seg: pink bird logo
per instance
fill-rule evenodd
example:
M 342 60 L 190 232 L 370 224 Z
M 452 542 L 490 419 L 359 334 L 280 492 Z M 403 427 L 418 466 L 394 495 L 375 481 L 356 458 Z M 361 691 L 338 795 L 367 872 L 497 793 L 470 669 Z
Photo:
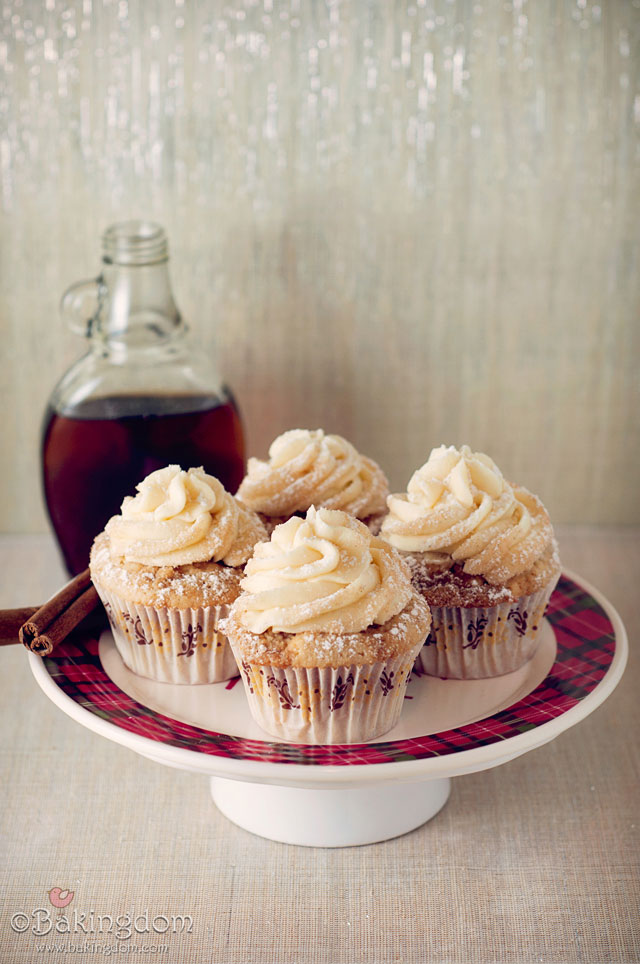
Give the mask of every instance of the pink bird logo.
M 57 887 L 53 887 L 48 893 L 50 903 L 57 908 L 64 908 L 70 904 L 74 897 L 74 892 Z

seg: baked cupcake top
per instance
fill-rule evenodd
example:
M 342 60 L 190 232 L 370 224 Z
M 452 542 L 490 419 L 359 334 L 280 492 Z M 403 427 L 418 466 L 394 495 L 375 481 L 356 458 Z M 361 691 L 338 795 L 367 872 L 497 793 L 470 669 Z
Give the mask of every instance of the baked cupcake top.
M 214 476 L 209 475 L 200 467 L 185 471 L 175 464 L 152 473 L 137 485 L 137 496 L 124 498 L 121 508 L 121 514 L 110 519 L 105 528 L 112 561 L 155 567 L 177 567 L 206 562 L 221 562 L 233 567 L 244 565 L 256 543 L 267 537 L 266 530 L 256 515 L 237 502 Z
M 408 567 L 393 548 L 371 534 L 367 527 L 345 512 L 311 507 L 305 518 L 293 517 L 275 529 L 269 542 L 259 544 L 247 565 L 241 584 L 243 591 L 233 605 L 226 623 L 230 637 L 239 645 L 244 659 L 276 665 L 344 665 L 350 662 L 372 662 L 405 652 L 425 638 L 431 620 L 427 605 L 412 588 Z
M 247 473 L 238 490 L 237 496 L 248 507 L 267 516 L 282 517 L 305 511 L 311 506 L 342 510 L 362 519 L 384 511 L 389 490 L 387 479 L 380 467 L 372 460 L 359 454 L 353 445 L 339 435 L 325 434 L 322 428 L 314 431 L 293 429 L 277 437 L 270 446 L 268 461 L 249 458 Z
M 382 523 L 381 537 L 399 550 L 423 554 L 423 561 L 433 563 L 434 568 L 445 570 L 457 565 L 468 575 L 480 576 L 492 585 L 502 585 L 533 569 L 540 560 L 555 555 L 555 541 L 549 517 L 540 500 L 525 489 L 507 482 L 493 460 L 483 453 L 475 453 L 466 445 L 459 450 L 452 446 L 433 449 L 426 463 L 413 474 L 405 494 L 390 495 L 387 501 L 390 512 Z
M 108 535 L 102 531 L 95 540 L 91 548 L 90 567 L 92 579 L 105 589 L 133 603 L 160 608 L 164 607 L 181 609 L 229 605 L 239 595 L 242 570 L 214 562 L 202 562 L 177 567 L 169 566 L 149 566 L 112 559 Z

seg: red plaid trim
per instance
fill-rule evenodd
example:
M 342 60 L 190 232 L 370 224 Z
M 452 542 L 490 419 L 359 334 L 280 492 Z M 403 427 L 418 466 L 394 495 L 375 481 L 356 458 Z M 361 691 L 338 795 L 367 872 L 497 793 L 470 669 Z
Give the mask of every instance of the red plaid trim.
M 615 655 L 615 634 L 607 615 L 593 597 L 567 577 L 562 577 L 547 608 L 547 617 L 554 627 L 558 649 L 557 658 L 546 679 L 530 694 L 517 704 L 486 719 L 444 732 L 400 741 L 340 746 L 311 746 L 251 740 L 201 729 L 157 713 L 131 699 L 107 677 L 99 660 L 98 639 L 86 637 L 80 647 L 73 639 L 61 645 L 43 662 L 56 683 L 71 699 L 114 725 L 153 741 L 216 756 L 265 762 L 330 766 L 371 765 L 443 756 L 494 743 L 539 726 L 564 713 L 593 691 L 606 673 Z

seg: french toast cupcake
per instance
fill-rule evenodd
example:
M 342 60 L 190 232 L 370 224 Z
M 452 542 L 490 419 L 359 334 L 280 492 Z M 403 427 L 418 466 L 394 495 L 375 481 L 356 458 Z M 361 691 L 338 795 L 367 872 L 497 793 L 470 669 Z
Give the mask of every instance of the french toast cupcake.
M 238 676 L 238 670 L 226 637 L 218 625 L 239 593 L 243 567 L 256 544 L 268 536 L 258 516 L 235 501 L 218 480 L 197 467 L 185 471 L 175 464 L 149 474 L 137 487 L 137 494 L 124 499 L 120 515 L 112 517 L 93 544 L 90 561 L 91 578 L 108 614 L 117 649 L 128 668 L 140 676 L 171 683 L 212 683 Z
M 351 443 L 339 435 L 327 434 L 321 429 L 316 430 L 292 429 L 277 437 L 270 446 L 268 459 L 264 461 L 254 458 L 248 460 L 247 472 L 237 492 L 237 499 L 259 514 L 270 530 L 294 515 L 304 515 L 311 506 L 344 511 L 363 522 L 376 533 L 386 510 L 386 500 L 389 493 L 388 481 L 380 466 L 371 459 L 360 454 Z
M 365 525 L 343 511 L 311 507 L 304 518 L 295 516 L 275 528 L 269 542 L 259 544 L 246 567 L 241 591 L 223 624 L 241 670 L 250 710 L 257 723 L 267 732 L 290 742 L 317 744 L 355 743 L 371 740 L 393 728 L 401 712 L 408 678 L 430 625 L 429 606 L 412 587 L 408 568 L 393 548 L 373 535 Z
M 427 674 L 444 678 L 474 679 L 498 676 L 517 670 L 534 655 L 545 608 L 560 575 L 558 549 L 550 519 L 541 501 L 521 486 L 510 484 L 489 456 L 473 452 L 465 445 L 459 450 L 452 446 L 433 449 L 426 463 L 413 474 L 405 494 L 390 495 L 388 499 L 389 512 L 382 524 L 380 536 L 401 552 L 411 569 L 413 584 L 430 605 L 432 616 L 431 631 L 416 663 Z

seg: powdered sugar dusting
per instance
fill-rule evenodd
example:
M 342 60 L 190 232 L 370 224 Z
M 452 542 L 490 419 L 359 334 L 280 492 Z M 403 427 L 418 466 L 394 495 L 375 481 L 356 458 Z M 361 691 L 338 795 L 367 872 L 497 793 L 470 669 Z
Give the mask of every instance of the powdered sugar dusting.
M 413 585 L 431 604 L 436 606 L 453 605 L 466 607 L 491 606 L 514 599 L 513 594 L 506 586 L 491 586 L 482 576 L 471 576 L 465 573 L 461 566 L 455 565 L 448 569 L 434 567 L 424 561 L 421 553 L 408 553 L 405 558 L 410 567 Z
M 415 591 L 403 609 L 381 626 L 371 626 L 361 632 L 355 633 L 340 632 L 336 633 L 306 631 L 299 633 L 284 633 L 269 631 L 258 634 L 250 631 L 239 622 L 237 608 L 232 606 L 230 615 L 221 624 L 221 628 L 228 636 L 237 659 L 256 664 L 277 666 L 336 667 L 353 664 L 364 665 L 390 658 L 418 649 L 428 634 L 431 620 L 429 606 Z
M 110 553 L 108 537 L 103 533 L 96 540 L 92 550 L 90 563 L 92 579 L 127 599 L 154 606 L 178 608 L 227 604 L 232 602 L 240 592 L 239 584 L 242 572 L 219 563 L 209 562 L 176 567 L 167 566 L 155 567 L 113 561 Z
M 312 505 L 343 510 L 360 519 L 385 511 L 388 492 L 388 482 L 382 470 L 373 460 L 361 455 L 347 440 L 337 435 L 327 435 L 320 429 L 313 431 L 293 429 L 276 438 L 270 447 L 268 463 L 254 458 L 249 459 L 247 474 L 238 489 L 238 498 L 254 510 L 269 516 L 290 516 L 296 512 L 305 511 Z

